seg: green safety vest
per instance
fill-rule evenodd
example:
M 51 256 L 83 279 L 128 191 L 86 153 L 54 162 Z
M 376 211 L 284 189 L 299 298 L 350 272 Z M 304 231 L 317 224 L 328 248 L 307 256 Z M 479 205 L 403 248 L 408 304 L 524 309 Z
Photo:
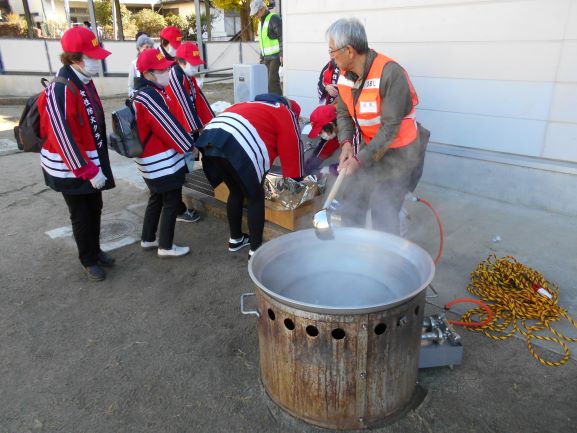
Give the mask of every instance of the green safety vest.
M 259 29 L 258 34 L 261 53 L 263 56 L 267 56 L 281 53 L 280 52 L 280 45 L 278 39 L 273 39 L 269 38 L 268 34 L 268 30 L 269 22 L 271 17 L 276 14 L 269 13 L 265 19 L 263 23 L 259 21 Z

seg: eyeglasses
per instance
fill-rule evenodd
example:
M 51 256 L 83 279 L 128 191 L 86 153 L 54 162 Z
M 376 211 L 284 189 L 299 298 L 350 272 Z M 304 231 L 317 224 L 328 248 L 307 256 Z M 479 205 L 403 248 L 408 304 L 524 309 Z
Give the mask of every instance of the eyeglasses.
M 333 55 L 334 53 L 339 51 L 347 47 L 345 46 L 342 47 L 333 49 L 331 50 L 330 48 L 328 51 L 329 56 Z

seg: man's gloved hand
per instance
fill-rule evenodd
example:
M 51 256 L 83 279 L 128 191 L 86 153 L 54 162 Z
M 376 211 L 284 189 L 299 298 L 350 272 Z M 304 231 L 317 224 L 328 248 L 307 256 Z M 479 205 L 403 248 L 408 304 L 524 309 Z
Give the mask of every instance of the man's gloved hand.
M 105 185 L 107 179 L 105 175 L 103 174 L 101 169 L 99 168 L 97 173 L 94 177 L 90 179 L 90 181 L 93 187 L 94 188 L 98 190 L 102 189 Z

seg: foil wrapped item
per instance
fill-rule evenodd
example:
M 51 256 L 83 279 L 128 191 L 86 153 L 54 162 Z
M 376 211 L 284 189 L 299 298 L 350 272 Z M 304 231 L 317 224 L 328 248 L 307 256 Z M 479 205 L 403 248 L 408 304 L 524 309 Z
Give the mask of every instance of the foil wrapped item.
M 265 195 L 265 199 L 268 200 L 267 207 L 277 210 L 293 210 L 307 202 L 323 192 L 326 180 L 323 178 L 319 179 L 316 175 L 308 175 L 300 181 L 296 181 L 290 178 L 285 178 L 278 174 L 274 173 L 268 173 L 265 178 L 264 187 Z

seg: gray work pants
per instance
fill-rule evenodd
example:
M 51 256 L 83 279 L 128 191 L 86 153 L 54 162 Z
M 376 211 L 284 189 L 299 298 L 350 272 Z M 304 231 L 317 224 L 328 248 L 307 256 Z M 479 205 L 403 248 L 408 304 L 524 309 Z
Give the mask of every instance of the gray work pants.
M 265 59 L 264 63 L 267 68 L 268 72 L 268 92 L 271 93 L 277 94 L 282 96 L 282 90 L 280 82 L 279 72 L 280 62 L 280 58 L 276 57 L 278 58 Z
M 419 134 L 416 140 L 407 146 L 388 150 L 380 161 L 374 162 L 372 166 L 360 169 L 343 183 L 343 193 L 341 201 L 341 215 L 344 226 L 365 227 L 367 211 L 370 209 L 373 229 L 400 235 L 400 225 L 399 214 L 406 194 L 413 191 L 421 177 L 423 169 L 425 153 L 429 135 L 429 131 L 419 125 Z

